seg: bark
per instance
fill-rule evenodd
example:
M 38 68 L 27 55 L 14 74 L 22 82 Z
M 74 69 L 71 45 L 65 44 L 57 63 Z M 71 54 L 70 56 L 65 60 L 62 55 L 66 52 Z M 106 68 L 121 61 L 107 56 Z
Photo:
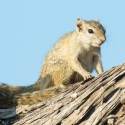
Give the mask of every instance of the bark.
M 87 81 L 74 84 L 73 84 L 68 87 L 64 89 L 66 90 L 64 91 L 58 95 L 48 100 L 31 105 L 24 105 L 15 107 L 8 109 L 0 109 L 0 125 L 54 125 L 125 125 L 125 63 L 121 65 L 113 68 L 101 74 L 94 78 L 93 77 Z

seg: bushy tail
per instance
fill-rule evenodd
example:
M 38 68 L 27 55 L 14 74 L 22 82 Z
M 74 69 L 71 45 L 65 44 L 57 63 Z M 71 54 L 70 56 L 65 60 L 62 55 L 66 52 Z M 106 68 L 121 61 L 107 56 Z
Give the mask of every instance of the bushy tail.
M 0 107 L 6 107 L 6 105 L 13 105 L 13 99 L 14 97 L 23 93 L 36 91 L 40 90 L 40 87 L 39 82 L 35 84 L 30 86 L 11 86 L 7 84 L 1 84 L 0 87 Z
M 5 84 L 4 84 L 0 86 L 0 108 L 9 108 L 15 106 L 22 105 L 33 104 L 39 102 L 40 102 L 47 99 L 52 97 L 56 95 L 62 91 L 62 88 L 53 87 L 45 90 L 43 91 L 37 91 L 33 92 L 29 90 L 32 90 L 28 88 L 32 87 L 31 86 L 24 88 L 26 87 L 17 87 L 9 86 Z M 27 91 L 26 93 L 26 89 L 28 90 L 29 89 L 28 93 Z
M 14 97 L 14 100 L 16 100 L 16 105 L 21 105 L 34 104 L 38 102 L 40 102 L 53 97 L 56 95 L 58 95 L 61 91 L 62 93 L 63 89 L 58 87 L 53 87 L 51 88 L 46 89 L 43 91 L 38 91 L 30 93 L 25 93 Z
M 60 92 L 59 88 L 55 87 L 49 88 L 50 89 L 45 89 L 51 82 L 51 77 L 48 75 L 47 75 L 43 78 L 39 78 L 37 82 L 34 84 L 30 86 L 10 86 L 6 84 L 1 84 L 0 87 L 0 107 L 11 107 L 19 105 L 33 104 L 34 103 L 42 101 L 51 97 L 55 95 Z

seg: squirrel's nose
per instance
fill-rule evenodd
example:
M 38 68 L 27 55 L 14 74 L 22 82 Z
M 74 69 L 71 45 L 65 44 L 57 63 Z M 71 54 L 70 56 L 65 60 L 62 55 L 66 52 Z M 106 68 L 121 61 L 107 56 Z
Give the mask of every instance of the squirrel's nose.
M 100 37 L 100 42 L 101 44 L 105 42 L 106 41 L 106 37 L 105 36 L 101 36 L 103 37 Z

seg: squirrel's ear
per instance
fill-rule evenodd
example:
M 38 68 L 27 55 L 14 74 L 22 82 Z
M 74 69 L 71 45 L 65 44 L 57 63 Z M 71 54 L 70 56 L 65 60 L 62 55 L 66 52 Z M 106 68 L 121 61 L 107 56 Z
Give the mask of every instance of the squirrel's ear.
M 97 19 L 94 21 L 101 22 L 99 21 L 101 20 Z
M 76 22 L 76 28 L 77 32 L 79 32 L 83 31 L 84 26 L 82 25 L 84 25 L 84 21 L 80 18 L 78 18 Z

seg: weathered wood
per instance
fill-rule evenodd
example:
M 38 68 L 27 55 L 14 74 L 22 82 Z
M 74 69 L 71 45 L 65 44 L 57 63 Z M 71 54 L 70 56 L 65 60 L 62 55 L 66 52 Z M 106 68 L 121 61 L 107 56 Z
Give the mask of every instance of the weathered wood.
M 14 107 L 10 109 L 0 109 L 0 120 L 1 118 L 0 124 L 9 125 L 13 124 L 14 125 L 47 125 L 61 125 L 59 124 L 66 125 L 79 125 L 77 124 L 84 125 L 105 125 L 109 124 L 114 125 L 124 125 L 125 123 L 125 64 L 121 65 L 113 68 L 104 73 L 84 82 L 73 84 L 68 87 L 58 95 L 50 99 L 36 104 L 30 105 L 25 105 Z

